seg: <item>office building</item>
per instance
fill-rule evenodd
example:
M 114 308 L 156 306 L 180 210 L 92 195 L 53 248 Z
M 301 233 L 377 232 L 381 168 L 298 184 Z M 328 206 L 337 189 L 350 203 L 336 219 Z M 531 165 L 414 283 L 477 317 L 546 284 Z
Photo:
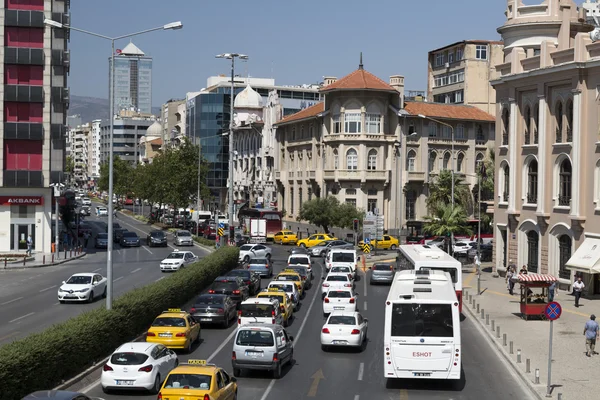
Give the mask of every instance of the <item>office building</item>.
M 137 164 L 139 160 L 140 149 L 139 144 L 140 139 L 145 136 L 148 128 L 156 122 L 156 116 L 129 110 L 123 110 L 114 118 L 113 145 L 113 155 L 132 164 Z M 100 165 L 109 161 L 110 147 L 110 125 L 109 121 L 103 121 L 100 130 Z M 159 124 L 158 129 L 161 129 Z
M 71 159 L 73 164 L 73 171 L 70 177 L 70 183 L 82 188 L 87 187 L 89 175 L 88 176 L 89 164 L 89 156 L 92 126 L 88 123 L 74 127 L 70 127 L 68 136 L 69 138 L 68 155 Z
M 0 174 L 0 224 L 3 228 L 0 237 L 0 251 L 7 252 L 26 249 L 26 241 L 29 234 L 33 240 L 33 249 L 38 252 L 50 252 L 53 239 L 51 225 L 53 218 L 52 211 L 54 207 L 52 183 L 64 182 L 65 143 L 67 134 L 66 120 L 69 98 L 67 79 L 70 58 L 68 48 L 68 31 L 44 27 L 44 18 L 51 18 L 64 24 L 69 24 L 69 2 L 58 0 L 30 0 L 26 1 L 6 0 L 0 10 L 0 24 L 4 37 L 4 45 L 0 51 L 0 59 L 3 85 L 0 100 L 2 130 L 0 136 L 2 143 L 2 170 Z
M 115 107 L 116 113 L 120 110 L 126 109 L 128 110 L 133 109 L 141 113 L 151 114 L 152 110 L 152 57 L 146 55 L 136 46 L 131 42 L 121 50 L 117 50 L 115 57 Z M 110 69 L 111 60 L 109 57 L 109 71 Z M 110 92 L 110 82 L 109 84 L 109 94 Z
M 89 163 L 88 165 L 89 169 L 88 176 L 91 177 L 91 180 L 94 185 L 100 176 L 100 149 L 101 127 L 102 121 L 99 119 L 92 121 L 91 126 L 91 135 L 89 157 Z
M 176 146 L 180 144 L 185 136 L 185 113 L 186 103 L 185 99 L 179 100 L 175 100 L 171 99 L 161 106 L 161 115 L 160 115 L 162 126 L 161 142 L 171 146 Z

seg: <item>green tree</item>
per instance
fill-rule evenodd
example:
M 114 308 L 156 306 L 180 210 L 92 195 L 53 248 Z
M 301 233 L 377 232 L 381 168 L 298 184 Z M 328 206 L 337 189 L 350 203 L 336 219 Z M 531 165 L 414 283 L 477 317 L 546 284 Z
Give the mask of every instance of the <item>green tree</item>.
M 325 232 L 329 234 L 329 228 L 335 226 L 343 228 L 351 228 L 354 218 L 363 219 L 364 213 L 358 210 L 350 204 L 346 203 L 341 204 L 337 198 L 332 196 L 324 198 L 315 198 L 309 201 L 303 203 L 297 219 L 299 221 L 307 221 L 312 224 L 322 227 Z
M 355 206 L 349 203 L 340 203 L 337 210 L 337 216 L 335 226 L 342 228 L 351 229 L 353 228 L 353 223 L 354 219 L 359 219 L 359 222 L 363 220 L 365 216 L 365 212 L 357 209 Z
M 423 231 L 432 235 L 441 236 L 445 238 L 445 246 L 448 251 L 449 238 L 451 234 L 466 234 L 470 235 L 473 233 L 467 224 L 467 215 L 463 207 L 457 204 L 454 207 L 450 204 L 440 202 L 432 207 L 433 215 L 424 217 L 425 221 Z
M 74 171 L 75 165 L 74 160 L 72 156 L 67 156 L 65 160 L 65 172 L 69 174 L 72 174 Z
M 448 170 L 442 170 L 437 177 L 433 178 L 433 180 L 429 185 L 429 195 L 427 199 L 427 205 L 430 213 L 435 213 L 435 208 L 440 204 L 452 204 L 452 172 Z M 464 182 L 464 177 L 460 174 L 454 173 L 454 199 L 455 205 L 462 205 L 463 209 L 466 212 L 473 209 L 473 200 L 468 185 Z
M 113 161 L 113 192 L 118 196 L 126 195 L 131 189 L 131 184 L 133 173 L 133 166 L 128 162 L 123 160 L 118 156 L 114 156 Z M 98 186 L 100 190 L 106 191 L 108 190 L 109 176 L 109 163 L 105 162 L 100 167 L 100 176 L 98 182 Z

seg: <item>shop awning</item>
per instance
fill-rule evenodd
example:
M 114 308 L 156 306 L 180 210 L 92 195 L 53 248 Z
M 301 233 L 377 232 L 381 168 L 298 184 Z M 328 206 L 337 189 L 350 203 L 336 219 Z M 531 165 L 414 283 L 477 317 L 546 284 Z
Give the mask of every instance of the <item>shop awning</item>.
M 526 273 L 528 274 L 519 274 L 518 277 L 518 281 L 521 282 L 556 282 L 557 278 L 551 275 L 547 274 Z
M 587 237 L 584 241 L 577 249 L 565 265 L 567 269 L 569 269 L 591 274 L 600 273 L 600 238 L 591 238 Z

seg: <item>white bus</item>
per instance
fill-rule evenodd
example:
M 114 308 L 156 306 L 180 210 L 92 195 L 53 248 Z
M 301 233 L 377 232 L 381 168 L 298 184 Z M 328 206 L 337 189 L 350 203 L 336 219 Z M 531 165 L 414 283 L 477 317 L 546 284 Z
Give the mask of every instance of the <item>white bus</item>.
M 438 379 L 461 380 L 461 355 L 460 314 L 451 279 L 448 273 L 441 271 L 414 271 L 404 270 L 396 273 L 386 301 L 384 332 L 384 374 L 387 379 Z
M 462 311 L 462 292 L 463 288 L 462 275 L 462 265 L 460 262 L 437 246 L 419 245 L 401 245 L 399 248 L 399 270 L 440 270 L 449 273 L 451 277 L 459 304 L 459 311 Z

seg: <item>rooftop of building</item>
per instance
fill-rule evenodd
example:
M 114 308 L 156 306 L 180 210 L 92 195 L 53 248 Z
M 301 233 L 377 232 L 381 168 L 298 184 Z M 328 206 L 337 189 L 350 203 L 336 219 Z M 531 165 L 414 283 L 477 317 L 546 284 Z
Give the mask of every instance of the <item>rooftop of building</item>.
M 145 56 L 145 53 L 135 45 L 131 42 L 118 52 L 119 55 L 126 56 Z
M 410 116 L 417 116 L 422 115 L 426 117 L 435 118 L 455 120 L 463 120 L 489 122 L 495 122 L 495 117 L 492 115 L 485 112 L 474 106 L 438 103 L 422 102 L 406 102 L 404 110 L 409 113 Z
M 279 121 L 276 125 L 280 125 L 289 123 L 317 117 L 324 112 L 324 102 L 320 102 L 312 106 L 306 108 L 298 112 L 288 116 Z
M 358 69 L 343 77 L 325 86 L 320 89 L 321 92 L 328 92 L 342 90 L 372 90 L 377 91 L 398 92 L 392 86 L 378 77 L 364 69 L 362 54 L 360 56 L 360 61 Z
M 460 45 L 473 44 L 478 44 L 503 45 L 504 43 L 503 41 L 493 40 L 485 40 L 474 39 L 470 40 L 464 40 L 455 42 L 433 50 L 429 51 L 428 54 L 434 53 L 450 48 Z

